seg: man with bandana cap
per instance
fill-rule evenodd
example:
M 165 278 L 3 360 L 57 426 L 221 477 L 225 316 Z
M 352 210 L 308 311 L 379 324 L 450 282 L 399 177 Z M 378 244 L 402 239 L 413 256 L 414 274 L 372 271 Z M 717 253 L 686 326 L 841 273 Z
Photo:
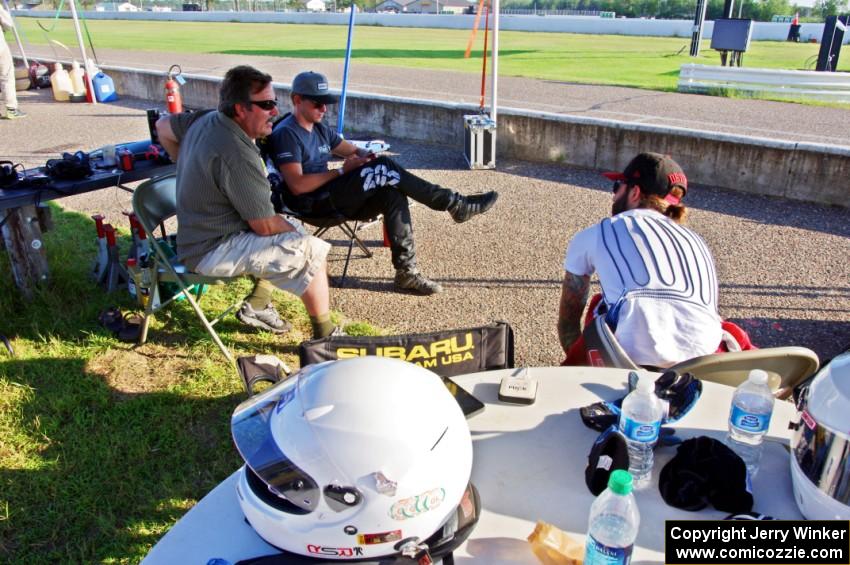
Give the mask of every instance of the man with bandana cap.
M 636 155 L 622 173 L 605 173 L 606 177 L 614 181 L 611 217 L 576 234 L 570 243 L 566 253 L 558 322 L 559 339 L 566 356 L 565 365 L 589 365 L 581 333 L 581 316 L 587 302 L 590 276 L 597 273 L 603 294 L 591 303 L 586 322 L 603 314 L 621 346 L 637 365 L 664 368 L 684 360 L 717 351 L 722 339 L 721 321 L 717 307 L 718 285 L 713 257 L 703 239 L 683 224 L 687 211 L 682 202 L 689 188 L 685 172 L 670 156 L 647 152 Z

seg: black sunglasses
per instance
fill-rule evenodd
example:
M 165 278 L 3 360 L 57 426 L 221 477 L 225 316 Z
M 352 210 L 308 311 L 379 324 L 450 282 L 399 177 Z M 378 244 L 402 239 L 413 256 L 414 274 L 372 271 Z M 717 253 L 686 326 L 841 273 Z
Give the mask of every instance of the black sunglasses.
M 627 187 L 632 186 L 636 186 L 633 184 L 628 184 L 624 181 L 616 180 L 618 181 L 614 181 L 613 186 L 613 193 L 617 193 L 622 186 L 624 185 Z
M 248 103 L 257 106 L 263 110 L 270 111 L 276 108 L 277 104 L 277 100 L 261 100 L 257 101 L 253 100 L 249 100 Z
M 309 98 L 305 98 L 315 107 L 313 108 L 320 108 L 327 105 L 325 104 L 327 103 L 313 99 Z

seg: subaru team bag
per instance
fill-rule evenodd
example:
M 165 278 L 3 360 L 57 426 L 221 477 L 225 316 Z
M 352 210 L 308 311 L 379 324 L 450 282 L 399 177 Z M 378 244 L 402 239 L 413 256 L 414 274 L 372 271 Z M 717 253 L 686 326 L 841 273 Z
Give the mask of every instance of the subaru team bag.
M 332 360 L 372 355 L 401 359 L 424 367 L 443 377 L 449 377 L 461 374 L 514 367 L 514 332 L 508 323 L 500 321 L 489 325 L 472 328 L 390 336 L 334 336 L 303 342 L 298 349 L 301 366 Z

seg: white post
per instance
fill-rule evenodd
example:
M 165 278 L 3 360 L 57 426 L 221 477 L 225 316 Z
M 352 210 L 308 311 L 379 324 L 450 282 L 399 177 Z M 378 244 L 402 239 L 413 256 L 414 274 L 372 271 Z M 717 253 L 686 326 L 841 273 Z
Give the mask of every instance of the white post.
M 83 60 L 84 67 L 86 70 L 87 81 L 91 94 L 92 100 L 91 104 L 97 104 L 96 93 L 93 82 L 93 69 L 88 60 L 79 24 L 76 8 L 76 0 L 69 0 L 69 4 L 74 24 L 76 35 Z
M 499 0 L 492 0 L 493 26 L 492 59 L 491 92 L 491 118 L 497 125 L 497 99 L 498 77 L 499 30 L 499 19 L 500 5 Z

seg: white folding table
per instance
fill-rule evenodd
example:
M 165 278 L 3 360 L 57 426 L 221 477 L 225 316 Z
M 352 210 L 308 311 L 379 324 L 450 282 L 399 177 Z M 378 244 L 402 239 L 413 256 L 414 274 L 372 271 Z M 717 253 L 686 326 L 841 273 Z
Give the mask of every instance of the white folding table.
M 539 382 L 536 402 L 530 406 L 508 405 L 497 400 L 499 379 L 522 369 L 477 373 L 453 378 L 487 405 L 484 411 L 469 419 L 474 451 L 472 481 L 479 490 L 483 507 L 480 520 L 467 542 L 454 552 L 456 564 L 537 564 L 526 539 L 538 520 L 549 522 L 583 543 L 590 506 L 594 498 L 585 485 L 584 474 L 588 453 L 598 433 L 582 425 L 578 409 L 604 398 L 612 400 L 624 395 L 627 371 L 614 369 L 549 367 L 528 369 Z M 236 472 L 210 492 L 160 540 L 145 559 L 144 564 L 204 564 L 213 557 L 232 562 L 277 552 L 256 535 L 245 521 L 235 496 Z M 754 510 L 783 519 L 802 519 L 793 499 L 787 446 L 790 435 L 788 424 L 795 411 L 790 402 L 777 401 L 764 447 L 760 470 L 753 482 Z M 675 455 L 675 447 L 658 448 L 652 486 L 636 494 L 642 521 L 633 556 L 633 563 L 663 563 L 664 519 L 721 519 L 726 514 L 709 508 L 699 512 L 687 512 L 665 505 L 657 489 L 657 477 L 664 464 Z M 706 381 L 702 397 L 690 413 L 676 423 L 677 435 L 685 439 L 703 434 L 723 440 L 733 388 Z

